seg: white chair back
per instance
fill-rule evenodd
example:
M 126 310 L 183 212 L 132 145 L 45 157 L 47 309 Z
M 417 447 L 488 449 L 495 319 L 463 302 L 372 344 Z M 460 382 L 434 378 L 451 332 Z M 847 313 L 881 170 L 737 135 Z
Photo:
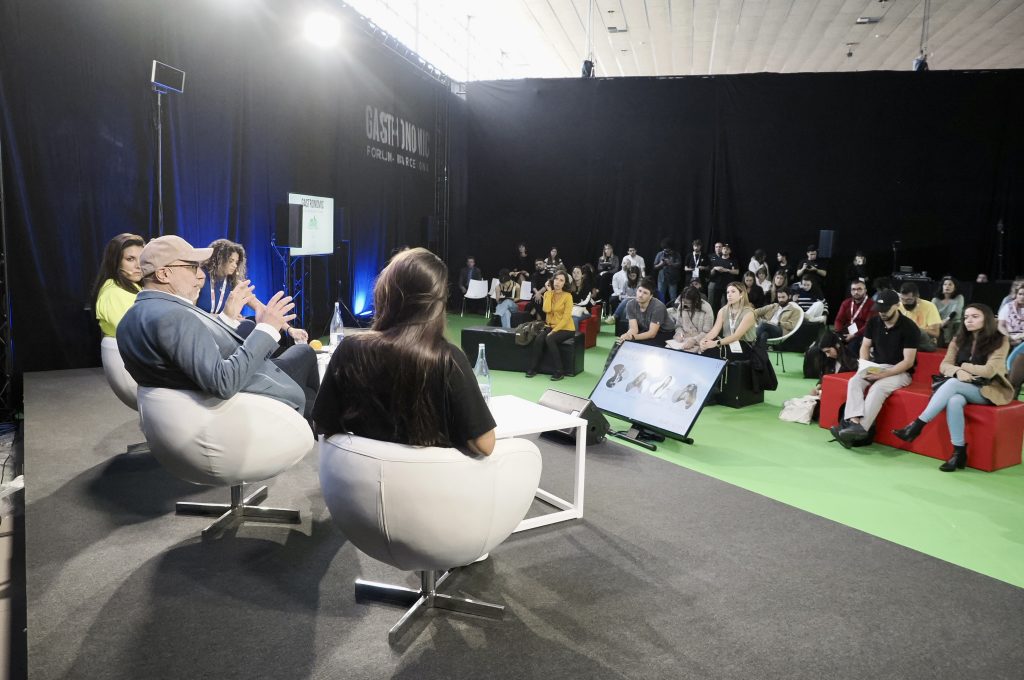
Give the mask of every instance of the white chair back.
M 134 410 L 138 410 L 137 397 L 138 385 L 127 371 L 119 351 L 116 338 L 112 337 L 104 337 L 101 342 L 101 359 L 107 381 L 112 390 L 122 403 Z
M 453 448 L 415 447 L 340 434 L 320 442 L 320 481 L 325 501 L 335 523 L 357 548 L 378 560 L 404 570 L 441 570 L 470 563 L 505 540 L 527 513 L 537 490 L 542 466 L 540 452 L 532 442 L 520 439 L 499 439 L 491 456 L 471 457 Z
M 488 295 L 495 301 L 499 300 L 498 299 L 497 295 L 497 291 L 499 284 L 499 280 L 496 278 L 492 278 L 490 284 Z
M 137 391 L 143 431 L 153 454 L 172 474 L 192 483 L 219 486 L 230 486 L 272 478 L 295 464 L 313 448 L 314 442 L 310 426 L 300 414 L 283 403 L 265 396 L 241 393 L 225 401 L 200 392 L 160 388 L 142 387 Z
M 798 320 L 791 331 L 779 337 L 767 339 L 767 344 L 770 346 L 779 345 L 798 331 L 804 321 L 805 317 L 803 310 L 798 308 L 799 312 Z
M 486 281 L 473 279 L 469 281 L 466 293 L 464 297 L 468 299 L 482 299 L 486 297 L 488 293 L 488 285 Z

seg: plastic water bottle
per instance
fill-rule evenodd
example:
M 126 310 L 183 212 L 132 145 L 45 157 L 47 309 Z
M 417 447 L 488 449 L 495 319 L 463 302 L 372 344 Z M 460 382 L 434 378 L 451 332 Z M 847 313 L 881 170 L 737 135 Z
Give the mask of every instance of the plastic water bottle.
M 491 378 L 486 360 L 485 351 L 485 345 L 480 343 L 478 349 L 478 355 L 474 370 L 474 374 L 485 402 L 489 403 L 491 395 L 492 387 Z
M 330 324 L 330 341 L 331 347 L 336 349 L 341 343 L 344 337 L 344 327 L 339 307 L 339 302 L 334 302 L 334 312 Z

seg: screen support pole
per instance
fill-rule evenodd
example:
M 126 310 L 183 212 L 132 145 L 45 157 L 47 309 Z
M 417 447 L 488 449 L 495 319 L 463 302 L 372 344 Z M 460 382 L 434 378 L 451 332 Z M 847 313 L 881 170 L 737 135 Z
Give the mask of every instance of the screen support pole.
M 634 423 L 628 430 L 622 431 L 615 431 L 609 432 L 610 435 L 631 442 L 649 450 L 653 451 L 657 450 L 657 446 L 651 441 L 664 442 L 665 436 L 646 429 Z M 693 445 L 695 441 L 689 436 L 678 439 L 683 443 Z

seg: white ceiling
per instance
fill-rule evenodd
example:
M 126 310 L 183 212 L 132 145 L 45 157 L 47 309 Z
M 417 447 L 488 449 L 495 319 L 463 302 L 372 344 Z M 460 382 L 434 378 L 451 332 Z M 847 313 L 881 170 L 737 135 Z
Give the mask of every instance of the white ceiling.
M 597 76 L 661 76 L 732 73 L 891 70 L 909 70 L 920 47 L 925 0 L 661 0 L 594 0 L 593 31 L 594 58 Z M 931 0 L 927 60 L 931 69 L 1003 69 L 1024 67 L 1024 0 Z M 570 73 L 577 75 L 585 53 L 589 0 L 520 0 Z M 857 25 L 858 17 L 878 18 L 878 23 Z
M 927 49 L 929 68 L 951 70 L 1024 68 L 1024 0 L 593 0 L 593 49 L 598 77 L 699 75 L 724 73 L 909 70 L 919 51 L 925 7 L 930 5 Z M 351 5 L 457 81 L 506 78 L 578 76 L 587 50 L 588 13 L 592 0 L 346 0 Z M 878 19 L 878 23 L 856 24 L 858 16 Z

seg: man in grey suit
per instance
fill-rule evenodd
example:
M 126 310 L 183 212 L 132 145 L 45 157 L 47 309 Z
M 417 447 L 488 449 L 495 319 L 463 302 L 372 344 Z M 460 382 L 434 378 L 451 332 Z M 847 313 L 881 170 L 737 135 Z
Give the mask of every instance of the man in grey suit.
M 254 298 L 248 281 L 241 282 L 231 291 L 222 314 L 214 317 L 194 305 L 206 277 L 199 265 L 210 257 L 213 249 L 193 247 L 179 236 L 163 236 L 148 242 L 140 256 L 143 289 L 117 327 L 118 346 L 127 370 L 140 386 L 202 391 L 225 400 L 240 392 L 260 394 L 280 401 L 309 417 L 318 382 L 315 354 L 307 344 L 295 345 L 277 359 L 271 360 L 271 355 L 278 347 L 281 332 L 294 317 L 292 300 L 279 291 L 264 305 Z M 256 311 L 256 326 L 244 337 L 237 332 L 239 312 L 246 303 Z

